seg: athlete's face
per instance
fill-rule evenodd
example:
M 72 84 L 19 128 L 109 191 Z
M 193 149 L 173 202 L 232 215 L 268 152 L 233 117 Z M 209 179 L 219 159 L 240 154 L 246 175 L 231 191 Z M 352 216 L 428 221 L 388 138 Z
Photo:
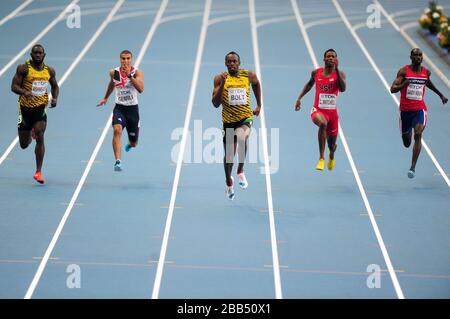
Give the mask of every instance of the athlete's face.
M 235 74 L 238 72 L 240 64 L 240 60 L 238 56 L 234 54 L 228 54 L 226 58 L 225 64 L 230 74 Z
M 335 52 L 330 51 L 328 52 L 327 52 L 324 58 L 325 67 L 333 67 L 335 64 L 337 57 Z
M 420 65 L 422 62 L 423 58 L 423 54 L 421 50 L 417 49 L 418 50 L 413 50 L 410 57 L 411 59 L 412 64 L 416 65 Z
M 32 49 L 31 54 L 30 54 L 32 59 L 34 63 L 38 64 L 42 63 L 45 57 L 45 53 L 43 49 L 40 47 L 36 47 Z
M 121 68 L 124 70 L 129 70 L 131 69 L 132 61 L 132 55 L 128 53 L 125 53 L 120 56 L 121 66 Z

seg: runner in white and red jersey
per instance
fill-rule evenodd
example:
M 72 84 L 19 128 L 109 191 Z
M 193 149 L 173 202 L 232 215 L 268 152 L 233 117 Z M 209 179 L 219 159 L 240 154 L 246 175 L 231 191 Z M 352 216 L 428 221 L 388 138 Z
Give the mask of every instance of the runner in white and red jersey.
M 408 149 L 411 144 L 412 138 L 412 129 L 414 129 L 414 142 L 411 166 L 407 174 L 409 178 L 414 178 L 416 165 L 421 149 L 421 143 L 422 135 L 427 123 L 427 107 L 424 101 L 425 87 L 429 88 L 437 94 L 441 99 L 443 104 L 446 104 L 448 100 L 434 85 L 430 79 L 431 72 L 421 65 L 423 58 L 423 52 L 418 48 L 413 48 L 410 54 L 411 64 L 403 67 L 398 71 L 397 76 L 391 87 L 391 93 L 401 92 L 400 103 L 400 127 L 404 146 Z
M 122 171 L 121 152 L 121 138 L 124 127 L 128 134 L 128 142 L 125 147 L 126 153 L 132 148 L 137 146 L 139 134 L 140 122 L 138 103 L 138 93 L 142 93 L 144 89 L 144 73 L 132 66 L 132 53 L 128 50 L 123 50 L 120 54 L 120 66 L 109 71 L 110 78 L 104 98 L 96 106 L 105 105 L 110 95 L 115 91 L 115 106 L 113 111 L 112 124 L 114 133 L 112 142 L 114 155 L 116 160 L 114 166 L 114 171 Z
M 337 145 L 336 143 L 338 134 L 338 123 L 337 98 L 340 92 L 344 92 L 346 88 L 345 74 L 338 70 L 338 63 L 337 54 L 334 49 L 328 49 L 324 54 L 324 60 L 325 66 L 312 71 L 310 80 L 306 83 L 295 104 L 295 110 L 299 111 L 301 107 L 301 100 L 311 89 L 315 85 L 316 90 L 314 104 L 311 111 L 311 120 L 319 127 L 318 134 L 318 138 L 320 158 L 316 166 L 317 170 L 324 170 L 324 157 L 325 145 L 327 141 L 329 152 L 329 157 L 327 166 L 330 171 L 334 169 L 335 164 L 334 155 Z

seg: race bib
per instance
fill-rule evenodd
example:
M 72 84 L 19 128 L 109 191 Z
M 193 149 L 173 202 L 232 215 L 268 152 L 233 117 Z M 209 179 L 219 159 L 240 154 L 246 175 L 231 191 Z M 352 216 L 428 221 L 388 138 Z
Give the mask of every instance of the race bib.
M 423 91 L 424 85 L 422 84 L 416 84 L 410 83 L 407 88 L 407 91 L 406 98 L 412 100 L 422 100 L 423 98 Z
M 326 94 L 322 93 L 320 94 L 319 95 L 319 108 L 324 109 L 336 109 L 336 104 L 337 96 L 334 94 Z
M 229 88 L 228 91 L 228 97 L 229 105 L 246 105 L 247 103 L 247 97 L 245 88 Z
M 33 81 L 32 84 L 32 94 L 35 96 L 42 96 L 46 94 L 47 92 L 48 81 Z
M 131 91 L 132 90 L 119 90 L 121 91 L 117 92 L 117 97 L 119 102 L 123 102 L 123 103 L 132 101 L 134 97 Z

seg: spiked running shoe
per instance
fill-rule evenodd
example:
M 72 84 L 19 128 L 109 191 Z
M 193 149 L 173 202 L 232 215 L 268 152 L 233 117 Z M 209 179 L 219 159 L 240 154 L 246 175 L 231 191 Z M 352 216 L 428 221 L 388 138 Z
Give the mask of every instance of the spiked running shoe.
M 246 189 L 248 186 L 248 182 L 244 173 L 243 171 L 242 173 L 238 174 L 239 181 L 239 185 L 241 188 L 242 189 Z
M 227 185 L 226 188 L 226 195 L 229 200 L 234 200 L 235 193 L 234 192 L 234 179 L 235 178 L 231 177 L 232 181 L 232 185 L 230 186 Z
M 45 183 L 43 182 L 45 182 L 43 177 L 41 171 L 37 171 L 33 177 L 38 183 L 43 184 Z
M 114 165 L 114 170 L 120 172 L 118 171 L 122 171 L 121 161 L 120 160 L 116 160 L 115 164 Z
M 320 158 L 316 166 L 316 170 L 320 170 L 323 171 L 324 169 L 324 159 L 321 158 L 321 160 Z

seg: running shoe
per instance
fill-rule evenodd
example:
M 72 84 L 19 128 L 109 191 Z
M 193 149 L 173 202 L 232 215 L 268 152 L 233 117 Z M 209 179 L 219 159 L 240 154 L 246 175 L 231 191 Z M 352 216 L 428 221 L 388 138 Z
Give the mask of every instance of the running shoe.
M 128 142 L 125 146 L 125 151 L 128 152 L 129 152 L 132 147 Z
M 329 171 L 332 171 L 334 169 L 335 165 L 335 159 L 328 158 L 327 167 Z
M 316 166 L 316 170 L 321 170 L 321 172 L 324 168 L 324 159 L 323 158 L 319 159 L 319 160 Z
M 116 160 L 116 161 L 114 165 L 114 170 L 117 171 L 122 171 L 121 161 L 120 160 Z
M 233 200 L 235 195 L 234 190 L 234 179 L 235 178 L 231 177 L 232 181 L 232 185 L 230 186 L 227 185 L 226 188 L 226 195 L 229 200 Z
M 239 185 L 241 188 L 242 189 L 246 189 L 248 186 L 248 182 L 244 173 L 243 171 L 242 173 L 238 174 L 239 181 Z
M 412 168 L 408 171 L 407 176 L 411 179 L 415 177 L 415 169 Z
M 37 171 L 33 177 L 38 183 L 43 184 L 45 183 L 43 182 L 45 182 L 43 177 L 41 171 Z

